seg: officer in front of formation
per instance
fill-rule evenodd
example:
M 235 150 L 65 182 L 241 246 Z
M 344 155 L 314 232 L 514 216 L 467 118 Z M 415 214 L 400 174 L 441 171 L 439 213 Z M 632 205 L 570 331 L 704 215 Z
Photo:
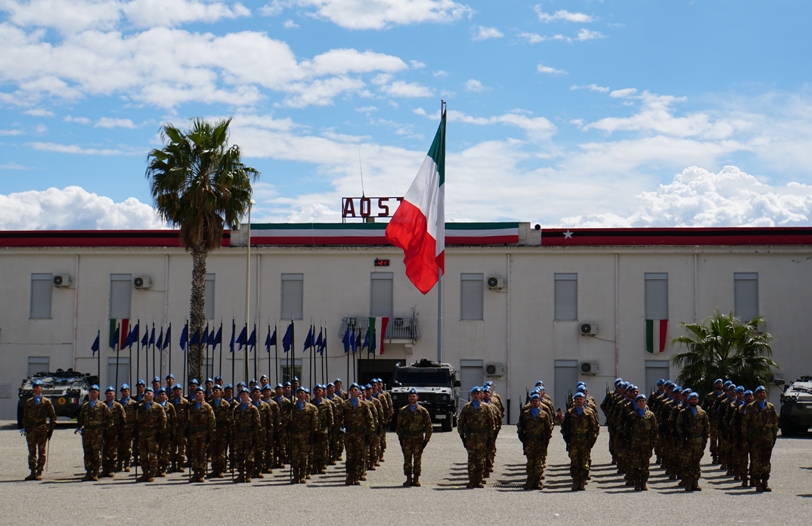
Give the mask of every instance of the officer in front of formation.
M 135 438 L 136 436 L 141 459 L 140 465 L 143 469 L 143 475 L 136 480 L 140 482 L 153 482 L 157 473 L 158 463 L 159 443 L 161 438 L 161 434 L 165 432 L 166 424 L 166 414 L 164 408 L 158 403 L 154 401 L 154 393 L 152 387 L 146 387 L 143 402 L 137 405 Z
M 99 400 L 100 388 L 95 384 L 89 387 L 89 400 L 82 405 L 78 419 L 78 427 L 76 432 L 81 433 L 84 456 L 84 464 L 86 473 L 82 480 L 87 481 L 98 481 L 101 467 L 101 456 L 105 430 L 112 425 L 112 414 L 107 405 Z
M 399 410 L 397 420 L 396 431 L 401 447 L 404 458 L 404 473 L 406 480 L 402 486 L 421 486 L 419 479 L 422 468 L 422 454 L 432 435 L 432 426 L 430 414 L 426 408 L 418 404 L 418 394 L 416 388 L 411 388 L 408 393 L 408 404 Z
M 34 380 L 32 385 L 33 397 L 26 400 L 23 409 L 23 428 L 26 438 L 29 452 L 28 463 L 30 474 L 24 480 L 41 480 L 41 475 L 46 462 L 46 448 L 47 442 L 52 437 L 56 424 L 57 418 L 52 404 L 49 399 L 43 396 L 43 384 L 41 380 Z
M 527 477 L 524 489 L 528 490 L 537 489 L 543 489 L 542 477 L 547 448 L 552 435 L 553 423 L 551 413 L 542 407 L 542 401 L 538 393 L 533 393 L 530 397 L 529 407 L 522 411 L 517 426 L 518 436 L 523 445 L 523 450 L 527 460 L 526 471 Z

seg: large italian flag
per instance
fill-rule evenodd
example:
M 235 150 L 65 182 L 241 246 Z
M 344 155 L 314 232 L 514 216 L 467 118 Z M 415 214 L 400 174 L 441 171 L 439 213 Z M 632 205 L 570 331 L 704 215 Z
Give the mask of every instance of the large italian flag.
M 648 353 L 661 352 L 665 351 L 668 320 L 645 320 L 646 334 L 646 349 Z
M 386 237 L 388 241 L 404 250 L 404 263 L 406 267 L 406 275 L 423 294 L 427 293 L 439 279 L 439 272 L 444 271 L 445 226 L 444 219 L 444 183 L 446 112 L 443 111 L 440 124 L 430 149 L 417 175 L 386 229 Z
M 389 317 L 369 317 L 369 340 L 370 344 L 368 352 L 374 354 L 376 353 L 382 355 L 384 352 L 384 340 L 387 326 L 389 321 Z

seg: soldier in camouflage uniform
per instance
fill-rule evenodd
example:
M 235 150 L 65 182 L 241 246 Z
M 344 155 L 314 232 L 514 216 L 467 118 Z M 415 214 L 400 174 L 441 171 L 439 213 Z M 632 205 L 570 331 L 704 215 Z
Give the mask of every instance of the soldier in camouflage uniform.
M 768 484 L 771 468 L 771 454 L 778 434 L 778 417 L 774 405 L 766 401 L 767 392 L 764 386 L 758 386 L 755 391 L 755 400 L 747 408 L 742 428 L 746 434 L 750 452 L 752 464 L 751 475 L 756 480 L 756 492 L 766 491 L 770 493 L 771 489 Z
M 685 461 L 683 475 L 683 480 L 686 491 L 701 491 L 698 481 L 701 475 L 701 468 L 700 463 L 703 456 L 710 432 L 710 425 L 708 415 L 699 405 L 699 394 L 691 391 L 688 396 L 689 406 L 680 412 L 677 421 L 676 428 L 682 441 L 682 454 Z
M 272 399 L 271 395 L 273 390 L 268 382 L 262 388 L 262 402 L 267 406 L 270 413 L 270 417 L 268 426 L 264 428 L 265 432 L 264 470 L 264 472 L 270 474 L 277 463 L 276 456 L 276 443 L 277 445 L 276 435 L 281 425 L 281 421 L 279 405 Z
M 260 427 L 256 431 L 254 441 L 254 469 L 252 476 L 258 478 L 264 478 L 265 454 L 267 436 L 269 426 L 272 434 L 272 415 L 269 406 L 261 400 L 261 388 L 257 385 L 251 388 L 251 394 L 252 404 L 258 409 L 260 416 Z
M 364 400 L 370 403 L 376 422 L 375 432 L 370 435 L 370 443 L 368 449 L 368 454 L 367 469 L 374 471 L 379 464 L 379 460 L 381 452 L 381 435 L 385 434 L 386 428 L 385 415 L 383 406 L 379 400 L 372 395 L 372 388 L 371 384 L 366 384 L 364 392 Z
M 741 481 L 741 474 L 740 467 L 743 448 L 742 443 L 743 439 L 742 434 L 741 423 L 739 419 L 740 412 L 739 410 L 744 403 L 744 386 L 739 385 L 736 389 L 736 400 L 732 402 L 727 414 L 727 420 L 726 425 L 729 431 L 731 446 L 730 456 L 731 470 L 734 476 L 734 481 Z
M 143 402 L 137 406 L 136 425 L 136 433 L 138 441 L 138 447 L 141 454 L 141 465 L 144 471 L 142 476 L 136 479 L 141 482 L 153 482 L 157 472 L 159 444 L 161 438 L 161 434 L 165 432 L 166 422 L 166 412 L 160 404 L 154 401 L 154 392 L 150 386 L 145 391 Z
M 277 433 L 275 433 L 275 447 L 276 467 L 280 468 L 289 462 L 288 448 L 289 444 L 289 433 L 288 431 L 292 406 L 292 402 L 284 395 L 284 389 L 282 384 L 276 384 L 275 389 L 276 396 L 273 399 L 279 408 L 280 425 Z
M 346 434 L 344 442 L 347 456 L 345 466 L 347 476 L 345 484 L 350 485 L 359 485 L 365 469 L 365 451 L 368 434 L 374 433 L 376 424 L 368 403 L 360 398 L 360 385 L 352 383 L 349 392 L 350 398 L 342 403 L 343 418 Z
M 523 445 L 523 451 L 527 459 L 526 470 L 527 477 L 524 489 L 528 490 L 535 489 L 543 489 L 542 479 L 544 466 L 544 461 L 548 444 L 552 434 L 553 424 L 549 411 L 542 407 L 541 398 L 537 392 L 530 396 L 529 407 L 521 413 L 517 427 L 518 436 Z
M 323 397 L 325 390 L 323 385 L 315 384 L 313 391 L 314 397 L 312 403 L 318 410 L 318 423 L 314 443 L 311 449 L 311 467 L 312 473 L 325 474 L 329 455 L 329 450 L 330 444 L 329 435 L 334 425 L 334 412 L 332 403 Z
M 599 430 L 592 410 L 585 406 L 586 398 L 584 394 L 579 392 L 573 396 L 573 406 L 567 410 L 562 423 L 561 432 L 567 445 L 567 449 L 571 460 L 570 471 L 573 481 L 572 491 L 584 490 L 586 481 L 589 474 L 589 461 L 591 449 L 597 439 Z
M 310 449 L 314 441 L 318 426 L 318 411 L 315 406 L 307 402 L 308 388 L 300 387 L 296 390 L 297 402 L 293 404 L 291 411 L 290 428 L 290 449 L 292 477 L 291 484 L 306 483 L 307 469 Z
M 614 382 L 614 391 L 607 391 L 605 397 L 600 406 L 606 418 L 607 430 L 609 434 L 609 450 L 612 460 L 613 465 L 617 465 L 617 434 L 615 431 L 614 410 L 621 396 L 621 390 L 622 378 L 617 378 Z
M 726 387 L 727 395 L 717 405 L 717 420 L 719 432 L 720 444 L 719 450 L 720 454 L 721 469 L 726 469 L 726 475 L 733 475 L 733 470 L 732 451 L 733 447 L 732 440 L 732 431 L 729 427 L 730 412 L 734 410 L 736 406 L 736 385 L 731 383 Z
M 243 387 L 240 391 L 239 403 L 234 406 L 232 417 L 233 424 L 232 433 L 233 467 L 239 473 L 235 482 L 251 482 L 251 476 L 254 470 L 254 446 L 255 436 L 261 427 L 259 410 L 251 403 L 249 390 Z
M 186 462 L 187 435 L 188 433 L 188 418 L 189 402 L 182 394 L 182 387 L 178 384 L 174 384 L 172 390 L 172 396 L 170 400 L 175 409 L 176 415 L 176 426 L 172 434 L 172 442 L 170 446 L 170 466 L 169 471 L 174 472 L 183 473 Z
M 461 412 L 458 419 L 458 431 L 468 454 L 468 488 L 484 488 L 484 477 L 485 461 L 495 429 L 494 414 L 488 405 L 481 402 L 481 392 L 479 386 L 475 386 L 471 391 L 471 402 L 466 403 Z
M 199 386 L 195 392 L 195 398 L 189 407 L 189 448 L 192 474 L 189 482 L 204 482 L 207 469 L 207 452 L 210 439 L 216 428 L 215 416 L 211 407 L 205 400 L 205 389 Z
M 389 393 L 384 390 L 384 385 L 381 378 L 374 379 L 372 384 L 373 388 L 373 396 L 380 401 L 384 411 L 384 425 L 381 433 L 380 434 L 380 455 L 379 462 L 384 462 L 384 455 L 387 445 L 386 440 L 387 430 L 391 422 L 394 415 L 394 409 L 393 402 Z
M 725 395 L 724 382 L 720 377 L 714 381 L 714 390 L 706 394 L 703 402 L 702 407 L 708 414 L 710 423 L 710 451 L 712 458 L 712 463 L 716 465 L 719 461 L 719 435 L 718 422 L 715 411 L 717 399 Z
M 166 427 L 164 432 L 160 434 L 159 447 L 157 477 L 166 477 L 166 473 L 169 467 L 170 452 L 174 431 L 177 426 L 177 418 L 174 405 L 168 402 L 168 398 L 166 390 L 163 386 L 157 389 L 156 401 L 164 408 L 166 415 Z
M 334 423 L 329 435 L 330 447 L 328 465 L 334 465 L 342 459 L 344 436 L 343 412 L 342 405 L 344 400 L 340 396 L 336 395 L 334 383 L 329 383 L 327 386 L 327 394 L 326 399 L 330 401 L 333 405 L 333 409 Z
M 647 482 L 649 476 L 649 469 L 652 452 L 658 441 L 658 426 L 656 416 L 647 407 L 647 397 L 639 393 L 635 399 L 636 410 L 628 417 L 629 460 L 630 478 L 636 491 L 648 491 Z
M 408 395 L 408 404 L 400 409 L 397 420 L 396 431 L 401 447 L 404 458 L 404 473 L 406 480 L 402 485 L 407 486 L 421 486 L 419 479 L 422 469 L 422 453 L 431 438 L 432 432 L 431 417 L 427 409 L 418 404 L 418 394 L 416 388 L 410 388 Z
M 210 442 L 211 462 L 211 478 L 223 478 L 227 467 L 226 452 L 228 445 L 231 422 L 232 410 L 228 402 L 221 398 L 222 388 L 219 384 L 215 384 L 212 391 L 212 401 L 211 405 L 215 415 L 215 419 L 216 427 Z
M 487 383 L 481 388 L 481 401 L 488 405 L 493 414 L 494 426 L 494 431 L 489 442 L 490 446 L 488 452 L 485 462 L 485 466 L 483 474 L 483 478 L 487 479 L 494 469 L 495 456 L 496 452 L 496 442 L 499 432 L 501 431 L 503 416 L 498 407 L 492 403 L 490 387 Z
M 102 471 L 102 476 L 113 478 L 116 469 L 117 456 L 120 438 L 126 426 L 126 415 L 123 407 L 115 398 L 116 392 L 114 386 L 108 386 L 105 392 L 105 404 L 111 412 L 111 425 L 105 429 L 104 435 Z
M 743 394 L 743 403 L 739 405 L 731 423 L 734 426 L 738 436 L 739 460 L 736 470 L 739 477 L 742 482 L 741 487 L 756 487 L 756 479 L 749 476 L 749 467 L 748 462 L 750 459 L 750 453 L 749 444 L 747 440 L 746 430 L 744 428 L 744 419 L 747 411 L 747 407 L 753 402 L 755 398 L 752 390 L 745 390 Z
M 121 398 L 118 400 L 125 410 L 126 424 L 121 435 L 119 442 L 119 449 L 117 455 L 117 466 L 116 471 L 121 471 L 130 472 L 130 468 L 134 432 L 136 425 L 136 414 L 138 402 L 131 397 L 129 387 L 126 383 L 121 386 L 120 390 Z
M 86 473 L 82 480 L 87 481 L 98 481 L 101 464 L 101 454 L 105 430 L 112 424 L 112 414 L 107 406 L 99 400 L 99 386 L 95 384 L 89 387 L 89 400 L 82 405 L 78 419 L 78 431 L 82 436 L 82 443 L 84 455 L 84 465 Z
M 33 396 L 26 401 L 23 408 L 23 428 L 25 433 L 29 453 L 28 462 L 30 473 L 24 480 L 41 480 L 41 474 L 46 462 L 46 446 L 53 434 L 57 419 L 51 400 L 43 396 L 43 383 L 39 380 L 34 380 L 32 386 Z

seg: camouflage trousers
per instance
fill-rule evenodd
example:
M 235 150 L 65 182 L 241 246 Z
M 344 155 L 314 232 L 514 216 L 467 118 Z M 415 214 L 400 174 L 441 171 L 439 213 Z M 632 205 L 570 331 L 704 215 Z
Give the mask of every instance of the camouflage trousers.
M 209 433 L 205 432 L 195 432 L 190 434 L 188 450 L 192 472 L 197 475 L 207 472 L 207 455 L 208 447 L 207 442 Z
M 170 446 L 170 462 L 177 465 L 178 468 L 184 468 L 186 461 L 187 439 L 184 433 L 186 431 L 178 427 L 178 429 L 176 429 L 174 437 Z
M 344 439 L 344 443 L 346 451 L 346 460 L 345 467 L 348 480 L 353 481 L 359 480 L 365 470 L 364 461 L 365 463 L 365 454 L 366 442 L 364 433 L 347 433 Z
M 233 467 L 239 474 L 251 476 L 254 468 L 254 437 L 253 433 L 235 433 L 232 441 L 233 461 Z
M 405 436 L 400 442 L 404 460 L 403 468 L 405 477 L 416 477 L 420 476 L 422 469 L 423 435 L 416 436 Z
M 759 478 L 769 477 L 771 470 L 771 456 L 774 445 L 774 441 L 771 435 L 766 435 L 758 436 L 750 442 L 750 450 L 752 466 L 751 472 L 754 477 Z
M 748 468 L 749 468 L 748 464 L 750 459 L 750 455 L 749 446 L 747 442 L 743 441 L 741 446 L 738 449 L 738 462 L 736 466 L 736 474 L 740 476 L 743 480 L 747 479 L 749 471 Z
M 370 468 L 375 466 L 378 464 L 381 452 L 380 447 L 380 436 L 377 431 L 370 435 L 369 444 L 367 450 L 367 467 Z
M 266 436 L 264 430 L 260 430 L 256 435 L 254 443 L 254 470 L 251 476 L 256 476 L 264 470 L 265 460 L 265 456 Z
M 303 481 L 307 474 L 308 459 L 310 450 L 310 434 L 295 432 L 291 434 L 291 439 L 290 443 L 291 447 L 290 453 L 291 467 L 294 481 Z
M 138 436 L 138 448 L 141 454 L 140 465 L 143 469 L 144 475 L 147 479 L 153 477 L 157 474 L 158 456 L 159 447 L 158 438 L 155 433 L 149 433 L 141 432 Z
M 49 428 L 46 424 L 26 431 L 26 438 L 28 449 L 28 466 L 30 471 L 42 470 L 46 462 L 47 437 Z
M 650 474 L 650 461 L 652 454 L 652 449 L 648 443 L 638 444 L 632 443 L 629 450 L 629 480 L 643 483 L 647 482 Z
M 212 472 L 216 475 L 224 473 L 227 469 L 226 454 L 226 450 L 228 445 L 227 434 L 227 430 L 223 427 L 221 427 L 216 429 L 216 430 L 210 444 Z
M 275 435 L 275 447 L 274 449 L 277 466 L 281 467 L 285 464 L 289 463 L 288 451 L 289 437 L 288 431 L 282 427 Z
M 473 484 L 477 484 L 481 483 L 484 475 L 485 462 L 488 451 L 487 447 L 488 437 L 486 433 L 469 434 L 466 441 L 466 448 L 468 456 L 467 466 L 468 470 L 469 483 Z
M 112 473 L 115 471 L 119 444 L 119 429 L 113 429 L 105 432 L 104 436 L 103 453 L 103 470 L 104 474 Z
M 544 463 L 546 455 L 547 443 L 540 439 L 536 439 L 528 437 L 523 444 L 524 453 L 526 457 L 526 473 L 527 477 L 526 484 L 532 487 L 538 487 L 541 483 L 541 476 L 543 475 Z
M 384 427 L 381 433 L 380 438 L 380 456 L 382 459 L 387 446 L 387 442 L 386 440 L 387 436 L 386 427 Z
M 117 459 L 119 463 L 121 463 L 124 468 L 128 468 L 131 464 L 133 437 L 133 427 L 128 425 L 122 429 L 118 444 Z
M 493 471 L 494 461 L 495 463 L 496 445 L 496 439 L 498 435 L 499 431 L 498 429 L 492 438 L 491 438 L 487 456 L 485 463 L 486 474 Z
M 311 449 L 311 467 L 313 473 L 323 473 L 327 466 L 329 454 L 330 441 L 328 433 L 318 433 L 316 436 L 316 440 Z
M 87 473 L 98 476 L 101 466 L 101 457 L 104 431 L 101 429 L 89 429 L 85 428 L 82 432 L 82 442 L 84 457 L 84 466 Z
M 591 449 L 587 441 L 574 438 L 570 440 L 568 450 L 570 461 L 570 475 L 575 480 L 584 480 L 589 474 L 589 461 Z
M 276 457 L 275 453 L 276 443 L 273 429 L 266 431 L 265 435 L 264 452 L 263 456 L 264 460 L 263 468 L 266 473 L 271 473 L 276 463 Z
M 337 428 L 333 428 L 330 437 L 330 451 L 329 462 L 334 463 L 339 460 L 342 456 L 344 448 L 344 434 Z
M 158 475 L 165 475 L 169 467 L 169 465 L 171 450 L 172 438 L 168 432 L 164 432 L 161 436 L 159 443 L 158 464 Z
M 730 469 L 731 455 L 732 447 L 729 439 L 725 433 L 720 433 L 718 450 L 720 458 L 720 463 L 726 465 Z
M 710 429 L 710 452 L 715 458 L 719 453 L 719 449 L 720 445 L 718 424 L 714 423 L 714 420 L 711 420 Z
M 692 481 L 698 480 L 701 476 L 701 468 L 700 464 L 701 460 L 704 455 L 704 444 L 701 438 L 685 440 L 682 451 L 682 458 L 684 459 L 683 468 L 681 474 L 683 480 Z

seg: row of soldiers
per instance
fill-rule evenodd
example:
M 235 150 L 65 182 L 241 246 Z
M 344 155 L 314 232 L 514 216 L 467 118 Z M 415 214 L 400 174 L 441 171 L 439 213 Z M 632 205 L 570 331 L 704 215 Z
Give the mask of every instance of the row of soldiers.
M 483 488 L 488 477 L 493 471 L 496 449 L 496 440 L 500 431 L 505 412 L 505 407 L 500 396 L 494 392 L 494 383 L 489 381 L 482 386 L 474 386 L 470 391 L 470 401 L 464 405 L 458 417 L 458 431 L 468 456 L 468 488 Z

